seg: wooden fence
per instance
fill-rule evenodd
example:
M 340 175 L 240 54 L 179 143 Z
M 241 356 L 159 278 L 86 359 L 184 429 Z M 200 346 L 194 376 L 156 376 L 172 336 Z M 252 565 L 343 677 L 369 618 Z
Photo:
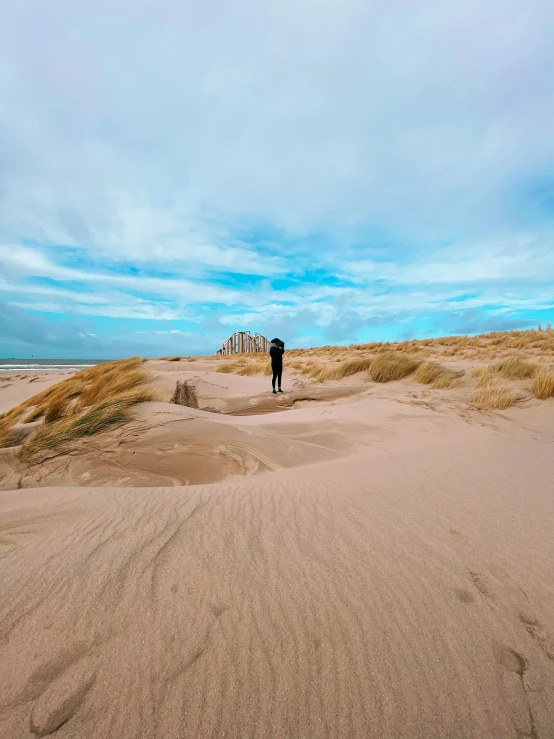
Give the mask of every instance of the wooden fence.
M 215 353 L 218 355 L 227 355 L 239 353 L 250 353 L 269 352 L 270 346 L 270 341 L 265 337 L 259 334 L 252 335 L 249 331 L 235 333 L 224 342 L 222 348 Z

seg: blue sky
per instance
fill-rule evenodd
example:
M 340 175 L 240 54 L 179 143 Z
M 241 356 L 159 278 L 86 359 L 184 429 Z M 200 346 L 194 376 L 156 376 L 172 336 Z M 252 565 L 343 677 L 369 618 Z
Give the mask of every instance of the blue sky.
M 383 340 L 528 327 L 554 320 L 554 5 L 551 1 L 471 0 L 461 3 L 364 0 L 253 2 L 125 0 L 116 3 L 51 0 L 48 4 L 8 3 L 0 30 L 0 357 L 81 357 L 213 353 L 234 330 L 245 329 L 282 337 L 291 346 Z

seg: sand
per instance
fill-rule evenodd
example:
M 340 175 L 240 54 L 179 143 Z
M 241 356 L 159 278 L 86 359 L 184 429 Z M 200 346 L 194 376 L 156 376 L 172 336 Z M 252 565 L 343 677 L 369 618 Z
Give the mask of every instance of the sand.
M 295 376 L 286 377 L 287 394 L 276 397 L 267 392 L 268 378 L 221 375 L 209 364 L 149 363 L 159 389 L 168 395 L 177 378 L 196 382 L 200 409 L 151 402 L 138 407 L 131 424 L 78 443 L 73 450 L 27 469 L 19 468 L 12 450 L 4 450 L 1 462 L 0 537 L 0 738 L 12 739 L 53 735 L 61 739 L 204 739 L 356 738 L 395 739 L 550 739 L 554 734 L 554 403 L 527 400 L 503 413 L 479 413 L 462 402 L 460 391 L 432 391 L 405 381 L 380 387 L 356 377 L 316 387 Z M 26 389 L 14 381 L 0 396 L 21 399 Z
M 0 372 L 0 414 L 15 406 L 36 394 L 59 382 L 74 372 L 68 371 L 25 372 L 21 371 L 17 373 L 10 373 Z

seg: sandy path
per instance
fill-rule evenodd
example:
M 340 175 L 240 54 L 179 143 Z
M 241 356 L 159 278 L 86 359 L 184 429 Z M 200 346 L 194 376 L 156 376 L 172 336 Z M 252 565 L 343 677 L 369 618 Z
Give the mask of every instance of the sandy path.
M 59 739 L 300 738 L 551 738 L 554 724 L 554 547 L 552 543 L 554 458 L 549 440 L 500 436 L 487 428 L 472 428 L 472 440 L 414 450 L 390 448 L 388 455 L 342 460 L 202 487 L 119 490 L 45 489 L 1 492 L 0 737 L 26 739 L 55 731 Z

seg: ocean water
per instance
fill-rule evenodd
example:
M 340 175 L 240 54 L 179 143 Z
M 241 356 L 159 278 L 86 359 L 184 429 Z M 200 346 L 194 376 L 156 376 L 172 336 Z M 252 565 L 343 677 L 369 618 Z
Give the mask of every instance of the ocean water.
M 61 360 L 53 359 L 49 360 L 33 359 L 0 359 L 0 373 L 7 373 L 16 374 L 20 372 L 68 371 L 76 371 L 99 364 L 105 360 Z

